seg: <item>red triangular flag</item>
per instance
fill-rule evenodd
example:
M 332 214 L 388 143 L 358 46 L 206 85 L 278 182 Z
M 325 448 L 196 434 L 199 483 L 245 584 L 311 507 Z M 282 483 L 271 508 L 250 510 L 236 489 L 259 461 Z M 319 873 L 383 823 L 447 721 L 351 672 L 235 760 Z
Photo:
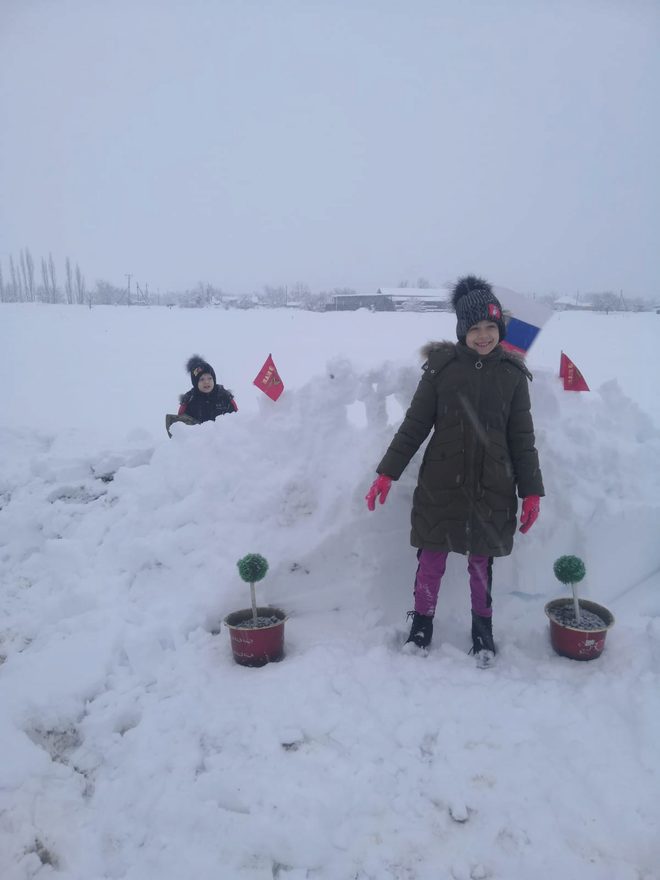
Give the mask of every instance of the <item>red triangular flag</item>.
M 563 374 L 564 390 L 579 391 L 588 391 L 590 390 L 580 371 L 570 359 L 562 353 Z M 561 371 L 562 367 L 560 365 L 560 376 L 562 375 Z
M 270 398 L 275 402 L 284 391 L 284 386 L 278 372 L 270 353 L 253 382 L 253 383 L 265 393 Z

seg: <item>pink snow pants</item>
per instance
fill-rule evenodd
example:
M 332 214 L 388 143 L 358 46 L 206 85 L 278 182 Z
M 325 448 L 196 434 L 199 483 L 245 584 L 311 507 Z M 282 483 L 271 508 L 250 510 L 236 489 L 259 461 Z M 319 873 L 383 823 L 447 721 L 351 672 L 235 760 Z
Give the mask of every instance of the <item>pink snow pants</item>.
M 442 577 L 445 572 L 448 553 L 423 549 L 418 552 L 418 565 L 414 587 L 415 611 L 422 615 L 434 617 Z M 472 611 L 479 616 L 492 617 L 491 596 L 492 574 L 492 557 L 468 554 L 468 568 Z

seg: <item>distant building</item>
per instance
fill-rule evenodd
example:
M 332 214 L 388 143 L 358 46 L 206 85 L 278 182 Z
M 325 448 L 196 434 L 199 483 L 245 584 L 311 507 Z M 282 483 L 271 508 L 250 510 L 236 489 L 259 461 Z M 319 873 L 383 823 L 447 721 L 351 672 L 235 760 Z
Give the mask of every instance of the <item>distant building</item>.
M 239 302 L 240 297 L 236 296 L 222 294 L 218 296 L 212 296 L 209 304 L 213 306 L 221 306 L 226 308 L 231 307 L 235 307 Z
M 450 305 L 447 299 L 447 291 L 443 289 L 417 288 L 379 288 L 375 294 L 337 294 L 332 297 L 332 301 L 325 309 L 330 310 L 356 310 L 362 308 L 367 308 L 373 311 L 437 311 L 450 309 Z
M 349 310 L 357 310 L 361 308 L 365 308 L 375 311 L 395 311 L 395 305 L 389 297 L 378 294 L 370 295 L 356 294 L 337 294 L 332 296 L 332 302 L 326 306 L 326 310 L 332 311 Z
M 378 295 L 390 297 L 397 311 L 443 311 L 451 309 L 448 291 L 444 289 L 426 288 L 378 288 Z
M 554 301 L 553 306 L 554 310 L 591 310 L 594 308 L 591 304 L 584 301 L 579 301 L 578 297 L 570 296 L 565 296 L 559 298 Z

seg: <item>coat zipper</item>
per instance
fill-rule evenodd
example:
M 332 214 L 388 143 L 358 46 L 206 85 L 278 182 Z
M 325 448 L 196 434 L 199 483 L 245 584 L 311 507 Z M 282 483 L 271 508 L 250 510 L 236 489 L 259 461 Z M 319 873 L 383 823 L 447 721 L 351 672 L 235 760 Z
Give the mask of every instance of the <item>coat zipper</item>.
M 485 448 L 484 443 L 480 441 L 479 432 L 475 430 L 475 462 L 474 485 L 473 487 L 475 500 L 479 501 L 480 496 L 479 492 L 481 473 L 482 475 L 485 453 Z M 477 378 L 476 396 L 475 394 L 476 403 L 475 410 L 477 419 L 480 421 L 481 374 Z M 467 529 L 469 540 L 471 541 L 474 531 L 473 527 L 476 514 L 473 507 Z M 483 361 L 480 359 L 475 362 L 475 368 L 479 374 L 483 367 Z

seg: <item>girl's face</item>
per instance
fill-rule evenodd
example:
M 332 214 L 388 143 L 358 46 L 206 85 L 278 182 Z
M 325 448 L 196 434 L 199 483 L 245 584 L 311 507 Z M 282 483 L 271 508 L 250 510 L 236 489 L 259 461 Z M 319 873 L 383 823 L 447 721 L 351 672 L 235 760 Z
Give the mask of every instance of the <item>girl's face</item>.
M 499 331 L 498 326 L 494 322 L 483 320 L 472 326 L 468 331 L 466 335 L 466 343 L 467 347 L 484 356 L 493 351 L 499 341 Z
M 197 388 L 203 393 L 209 393 L 213 390 L 214 386 L 214 381 L 212 377 L 209 373 L 205 373 L 199 378 Z

